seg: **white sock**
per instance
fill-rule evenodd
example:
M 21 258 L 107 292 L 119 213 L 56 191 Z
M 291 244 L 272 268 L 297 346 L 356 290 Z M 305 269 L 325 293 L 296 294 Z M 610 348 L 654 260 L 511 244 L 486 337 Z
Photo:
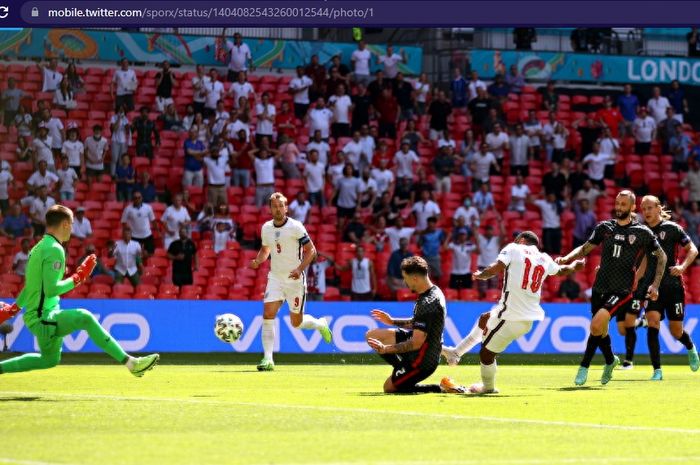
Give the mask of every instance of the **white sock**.
M 322 319 L 316 318 L 310 315 L 305 313 L 303 316 L 302 322 L 299 327 L 301 329 L 318 329 L 325 326 L 325 325 Z
M 273 360 L 273 355 L 275 336 L 275 319 L 264 319 L 262 326 L 262 343 L 264 351 L 264 358 L 269 360 Z
M 130 356 L 128 356 L 128 358 L 125 364 L 128 370 L 132 370 L 136 362 L 137 358 Z
M 495 380 L 497 369 L 497 364 L 495 360 L 492 364 L 488 365 L 481 364 L 481 376 L 483 385 L 486 390 L 493 390 L 495 387 Z
M 459 344 L 455 347 L 455 351 L 460 357 L 469 351 L 482 341 L 483 330 L 476 325 L 467 336 L 459 342 Z

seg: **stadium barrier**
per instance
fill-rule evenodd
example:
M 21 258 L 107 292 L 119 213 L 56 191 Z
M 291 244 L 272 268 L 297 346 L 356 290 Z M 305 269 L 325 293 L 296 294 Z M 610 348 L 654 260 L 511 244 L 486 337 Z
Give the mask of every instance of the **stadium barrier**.
M 128 300 L 76 300 L 66 299 L 62 301 L 62 308 L 85 308 L 97 315 L 98 319 L 128 351 L 193 352 L 262 352 L 260 337 L 262 321 L 262 306 L 260 302 L 238 301 Z M 324 344 L 318 331 L 305 331 L 293 329 L 285 305 L 277 320 L 275 350 L 287 353 L 364 353 L 371 352 L 364 339 L 364 332 L 379 325 L 369 315 L 371 308 L 382 308 L 397 317 L 411 316 L 412 305 L 398 302 L 308 302 L 307 313 L 328 318 L 334 337 L 334 345 Z M 588 330 L 590 311 L 587 304 L 545 304 L 546 320 L 535 324 L 531 332 L 508 347 L 508 353 L 580 353 L 584 351 Z M 453 345 L 471 329 L 480 313 L 489 310 L 492 304 L 473 302 L 449 302 L 444 339 L 446 344 Z M 215 316 L 224 313 L 236 313 L 246 325 L 242 338 L 233 345 L 233 349 L 216 338 L 213 331 Z M 12 350 L 24 352 L 37 350 L 36 342 L 20 318 L 14 318 L 14 331 L 7 336 Z M 64 339 L 64 350 L 68 352 L 99 352 L 83 330 Z M 660 334 L 662 353 L 669 354 L 684 352 L 682 345 L 673 339 L 664 321 Z M 700 332 L 697 328 L 700 305 L 692 305 L 687 308 L 686 330 L 700 341 Z M 624 339 L 618 335 L 613 321 L 610 330 L 616 351 L 624 351 Z M 638 337 L 637 353 L 647 353 L 646 338 Z

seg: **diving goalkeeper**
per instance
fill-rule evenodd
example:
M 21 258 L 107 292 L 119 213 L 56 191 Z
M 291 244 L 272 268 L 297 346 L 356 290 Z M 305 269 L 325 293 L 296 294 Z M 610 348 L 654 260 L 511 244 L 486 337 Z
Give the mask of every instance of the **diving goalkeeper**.
M 84 309 L 67 309 L 63 310 L 59 308 L 60 295 L 64 294 L 87 281 L 96 264 L 96 258 L 94 254 L 87 257 L 72 276 L 63 280 L 65 269 L 65 251 L 61 244 L 70 238 L 73 220 L 73 212 L 63 205 L 55 205 L 48 210 L 45 217 L 46 233 L 30 252 L 25 275 L 25 285 L 15 303 L 11 304 L 0 303 L 0 322 L 10 319 L 25 307 L 24 319 L 25 325 L 37 339 L 40 350 L 39 354 L 31 353 L 0 362 L 0 373 L 11 373 L 50 368 L 55 366 L 60 362 L 63 338 L 76 331 L 85 330 L 94 343 L 118 362 L 124 364 L 134 376 L 140 377 L 158 363 L 159 355 L 154 354 L 139 358 L 129 356 L 110 335 L 101 326 L 90 312 Z

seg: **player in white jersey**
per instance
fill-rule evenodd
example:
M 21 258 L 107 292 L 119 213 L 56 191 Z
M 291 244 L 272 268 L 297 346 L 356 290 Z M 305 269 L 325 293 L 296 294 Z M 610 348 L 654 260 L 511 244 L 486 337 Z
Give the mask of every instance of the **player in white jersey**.
M 585 260 L 578 260 L 568 265 L 558 265 L 550 256 L 538 250 L 539 240 L 536 234 L 528 230 L 518 235 L 514 241 L 501 250 L 496 261 L 483 270 L 476 272 L 473 277 L 481 280 L 490 279 L 503 271 L 505 275 L 502 293 L 499 302 L 490 311 L 481 315 L 478 322 L 467 337 L 462 340 L 456 348 L 444 347 L 443 354 L 451 365 L 457 365 L 461 356 L 481 341 L 480 357 L 482 382 L 472 385 L 468 390 L 474 394 L 496 393 L 495 380 L 497 368 L 496 357 L 506 349 L 510 343 L 529 332 L 535 321 L 544 320 L 544 312 L 540 304 L 542 284 L 545 278 L 552 275 L 562 276 L 581 270 L 585 264 Z
M 296 328 L 319 330 L 325 342 L 330 343 L 332 337 L 326 318 L 315 318 L 305 313 L 306 293 L 306 276 L 305 271 L 316 255 L 316 250 L 302 223 L 287 216 L 288 206 L 286 197 L 280 193 L 275 193 L 270 196 L 269 204 L 273 219 L 264 224 L 261 231 L 262 245 L 257 256 L 250 264 L 251 268 L 256 269 L 270 257 L 271 261 L 271 269 L 268 275 L 268 281 L 264 297 L 264 303 L 262 333 L 262 343 L 265 355 L 256 368 L 260 371 L 274 371 L 273 353 L 275 337 L 274 321 L 279 310 L 286 300 L 290 309 L 292 325 Z

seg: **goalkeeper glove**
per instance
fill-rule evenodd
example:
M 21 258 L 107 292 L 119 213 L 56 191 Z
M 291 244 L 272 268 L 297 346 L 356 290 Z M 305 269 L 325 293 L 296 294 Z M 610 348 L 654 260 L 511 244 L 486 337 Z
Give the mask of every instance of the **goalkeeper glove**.
M 97 258 L 95 254 L 91 254 L 79 265 L 76 271 L 72 276 L 75 287 L 77 287 L 87 281 L 95 268 L 97 263 Z
M 13 317 L 18 313 L 22 310 L 17 306 L 17 303 L 9 304 L 5 303 L 0 301 L 0 324 L 7 320 Z

